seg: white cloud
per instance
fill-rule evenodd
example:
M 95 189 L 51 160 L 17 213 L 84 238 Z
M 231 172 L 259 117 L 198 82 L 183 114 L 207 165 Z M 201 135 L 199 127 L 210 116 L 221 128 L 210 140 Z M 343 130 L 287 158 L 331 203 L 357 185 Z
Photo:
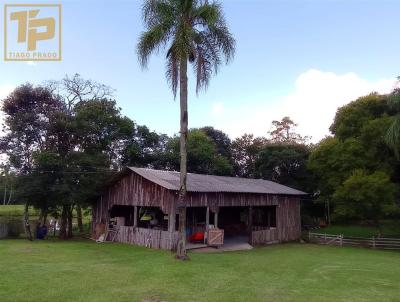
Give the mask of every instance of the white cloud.
M 0 85 L 0 100 L 1 100 L 8 96 L 11 92 L 11 91 L 15 89 L 15 86 L 13 85 L 7 84 L 3 84 L 5 85 Z
M 232 137 L 236 137 L 241 135 L 246 132 L 265 136 L 270 129 L 271 123 L 274 120 L 280 119 L 285 116 L 291 117 L 298 125 L 297 131 L 303 135 L 307 135 L 312 137 L 312 141 L 316 142 L 329 134 L 329 126 L 331 125 L 338 107 L 342 106 L 359 97 L 373 92 L 384 93 L 390 92 L 393 88 L 395 84 L 395 79 L 383 79 L 373 82 L 367 81 L 356 74 L 352 72 L 339 75 L 332 72 L 325 72 L 315 69 L 311 69 L 299 75 L 295 82 L 295 87 L 294 91 L 280 98 L 275 102 L 271 103 L 269 102 L 264 105 L 257 108 L 253 106 L 238 108 L 229 108 L 229 114 L 224 115 L 228 117 L 217 122 L 216 127 L 225 131 Z M 237 122 L 239 118 L 240 123 Z

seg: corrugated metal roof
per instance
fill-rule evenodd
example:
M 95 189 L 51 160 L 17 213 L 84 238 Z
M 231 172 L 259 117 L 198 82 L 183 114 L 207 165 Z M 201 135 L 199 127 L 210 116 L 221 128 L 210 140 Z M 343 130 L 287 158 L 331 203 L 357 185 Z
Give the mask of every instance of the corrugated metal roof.
M 222 192 L 245 193 L 279 194 L 286 195 L 304 195 L 307 193 L 267 180 L 232 177 L 207 175 L 188 173 L 187 178 L 187 192 Z M 152 169 L 144 168 L 129 167 L 131 170 L 145 178 L 169 190 L 179 190 L 180 178 L 180 173 L 175 171 L 156 170 Z

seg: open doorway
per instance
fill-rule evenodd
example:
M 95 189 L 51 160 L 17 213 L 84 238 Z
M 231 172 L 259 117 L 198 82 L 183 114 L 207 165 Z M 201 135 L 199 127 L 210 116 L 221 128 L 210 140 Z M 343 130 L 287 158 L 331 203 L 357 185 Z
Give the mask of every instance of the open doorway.
M 218 227 L 224 230 L 225 238 L 225 243 L 231 243 L 250 242 L 251 232 L 254 231 L 271 229 L 276 227 L 276 206 L 256 206 L 251 208 L 249 207 L 221 207 L 219 211 L 218 222 Z
M 218 227 L 224 230 L 224 244 L 249 242 L 249 207 L 221 207 L 219 211 L 218 218 Z

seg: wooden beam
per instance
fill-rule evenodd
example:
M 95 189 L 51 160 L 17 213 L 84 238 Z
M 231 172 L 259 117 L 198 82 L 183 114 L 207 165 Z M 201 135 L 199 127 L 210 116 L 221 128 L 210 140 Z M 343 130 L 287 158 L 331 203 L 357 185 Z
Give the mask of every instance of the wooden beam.
M 209 219 L 210 209 L 208 206 L 206 209 L 206 219 L 205 232 L 204 243 L 207 244 L 208 244 L 209 240 L 208 242 L 208 237 L 209 223 Z
M 209 227 L 209 218 L 210 210 L 208 206 L 206 209 L 206 231 L 208 231 Z
M 133 226 L 136 227 L 137 227 L 138 223 L 138 206 L 134 206 L 134 221 Z

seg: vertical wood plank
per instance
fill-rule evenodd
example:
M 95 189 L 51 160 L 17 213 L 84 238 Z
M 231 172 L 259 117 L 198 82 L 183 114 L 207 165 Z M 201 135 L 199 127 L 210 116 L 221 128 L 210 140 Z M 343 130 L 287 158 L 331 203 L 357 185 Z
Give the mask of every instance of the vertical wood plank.
M 137 227 L 138 223 L 138 206 L 134 206 L 134 222 L 133 226 L 136 227 Z

